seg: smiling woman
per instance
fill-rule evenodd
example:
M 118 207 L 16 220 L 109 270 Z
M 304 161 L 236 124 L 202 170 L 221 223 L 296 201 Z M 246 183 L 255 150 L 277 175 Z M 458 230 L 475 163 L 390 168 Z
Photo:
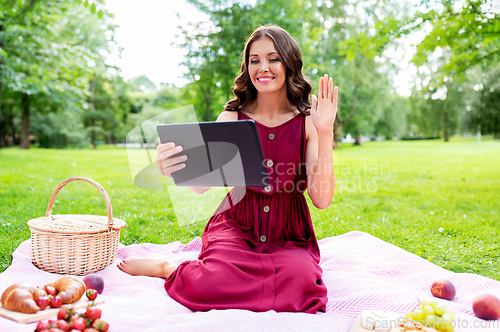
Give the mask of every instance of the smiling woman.
M 165 288 L 171 297 L 193 310 L 207 311 L 213 309 L 245 309 L 255 311 L 303 312 L 312 313 L 326 310 L 327 290 L 323 282 L 319 248 L 304 192 L 306 188 L 315 207 L 323 209 L 330 205 L 335 185 L 333 162 L 333 126 L 337 110 L 338 89 L 333 87 L 333 80 L 326 75 L 319 80 L 318 96 L 309 101 L 311 86 L 302 75 L 302 57 L 298 45 L 288 32 L 278 26 L 263 26 L 253 31 L 245 46 L 241 73 L 235 80 L 234 99 L 229 101 L 217 121 L 255 120 L 270 185 L 257 187 L 236 187 L 231 189 L 205 227 L 202 237 L 203 246 L 197 260 L 173 264 L 166 260 L 150 258 L 124 259 L 118 266 L 122 271 L 134 275 L 146 275 L 166 278 Z M 166 142 L 157 147 L 159 169 L 165 176 L 171 176 L 183 161 L 172 156 L 183 149 L 174 142 Z M 210 188 L 190 188 L 200 194 Z M 287 171 L 280 169 L 282 165 L 287 165 Z

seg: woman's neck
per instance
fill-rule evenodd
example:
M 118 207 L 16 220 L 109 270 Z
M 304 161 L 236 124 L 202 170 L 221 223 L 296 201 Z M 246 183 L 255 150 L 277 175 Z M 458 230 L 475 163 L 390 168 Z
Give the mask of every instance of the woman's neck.
M 296 108 L 289 101 L 286 94 L 286 89 L 270 93 L 258 93 L 256 98 L 248 111 L 253 114 L 257 114 L 261 117 L 271 120 L 276 117 L 279 117 L 284 114 L 296 110 Z

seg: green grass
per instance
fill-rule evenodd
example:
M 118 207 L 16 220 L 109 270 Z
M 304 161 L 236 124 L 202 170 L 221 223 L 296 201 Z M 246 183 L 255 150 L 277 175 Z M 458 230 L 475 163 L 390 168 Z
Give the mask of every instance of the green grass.
M 310 209 L 318 239 L 341 234 L 354 230 L 364 231 L 418 255 L 438 265 L 455 272 L 470 272 L 500 280 L 500 203 L 500 142 L 486 139 L 479 143 L 473 140 L 455 139 L 450 142 L 434 141 L 371 142 L 359 147 L 344 145 L 334 152 L 337 186 L 332 205 L 326 210 L 317 210 L 310 203 Z M 34 149 L 29 150 L 9 149 L 0 150 L 0 272 L 11 264 L 11 254 L 19 244 L 31 236 L 26 221 L 44 215 L 50 193 L 61 180 L 71 176 L 87 176 L 102 184 L 111 198 L 115 217 L 125 220 L 129 226 L 121 232 L 121 243 L 167 243 L 173 241 L 187 242 L 202 234 L 206 219 L 191 223 L 177 223 L 167 191 L 137 188 L 133 185 L 126 153 L 124 149 L 101 148 L 97 150 L 56 150 Z M 59 194 L 53 214 L 78 213 L 103 215 L 105 210 L 104 202 L 96 189 L 85 183 L 71 183 Z M 194 196 L 183 196 L 188 214 L 202 218 L 213 211 L 211 207 L 201 206 L 202 200 Z

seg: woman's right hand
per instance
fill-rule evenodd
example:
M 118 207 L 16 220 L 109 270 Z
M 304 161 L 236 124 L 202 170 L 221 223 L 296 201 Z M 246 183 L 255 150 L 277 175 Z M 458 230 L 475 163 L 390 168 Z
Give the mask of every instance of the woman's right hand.
M 165 176 L 172 177 L 172 173 L 181 169 L 187 165 L 183 162 L 187 160 L 187 155 L 177 156 L 171 159 L 171 156 L 178 153 L 183 150 L 181 146 L 175 146 L 175 143 L 171 142 L 161 144 L 160 138 L 158 138 L 159 145 L 156 148 L 158 156 L 156 159 L 160 173 Z

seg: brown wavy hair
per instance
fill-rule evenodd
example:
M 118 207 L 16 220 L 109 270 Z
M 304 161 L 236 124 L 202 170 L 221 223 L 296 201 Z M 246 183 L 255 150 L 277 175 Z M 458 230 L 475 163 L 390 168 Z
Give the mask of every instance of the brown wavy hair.
M 285 83 L 287 87 L 287 98 L 301 113 L 308 114 L 311 106 L 309 99 L 309 95 L 311 91 L 311 85 L 305 78 L 302 72 L 303 63 L 300 49 L 297 43 L 288 32 L 280 27 L 272 25 L 266 25 L 258 28 L 251 34 L 247 41 L 244 49 L 241 67 L 241 73 L 235 80 L 235 84 L 233 91 L 235 98 L 226 103 L 224 111 L 236 111 L 245 107 L 251 101 L 257 97 L 257 90 L 251 81 L 248 70 L 250 47 L 254 41 L 268 37 L 273 41 L 277 51 L 286 67 L 286 76 Z

